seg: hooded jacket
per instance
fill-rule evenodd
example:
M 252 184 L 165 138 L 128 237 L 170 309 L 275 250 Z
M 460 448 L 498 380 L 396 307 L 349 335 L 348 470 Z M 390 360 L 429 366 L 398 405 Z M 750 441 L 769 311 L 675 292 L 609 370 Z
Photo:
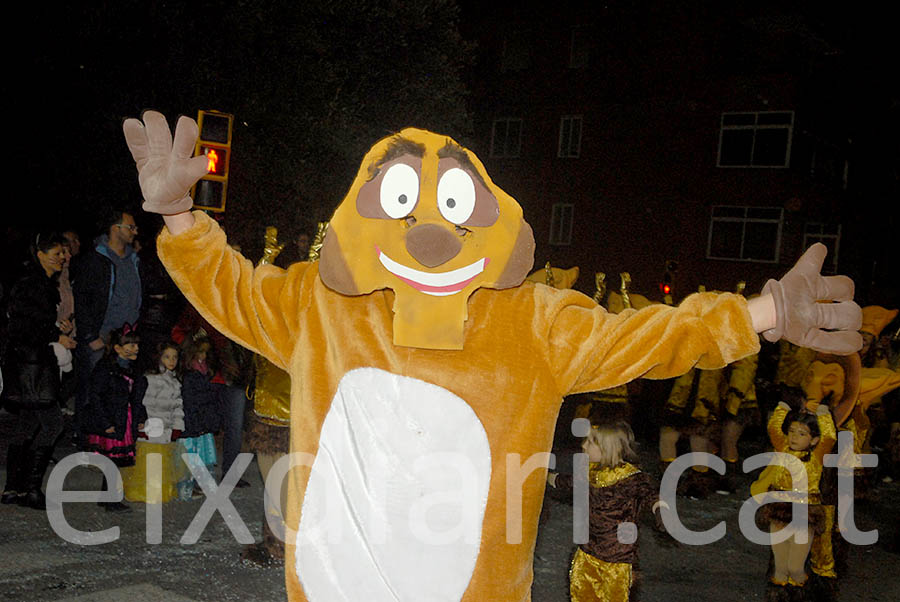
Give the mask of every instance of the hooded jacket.
M 96 239 L 93 251 L 81 254 L 73 266 L 73 288 L 76 316 L 78 323 L 78 340 L 86 344 L 101 337 L 101 330 L 113 293 L 117 275 L 112 257 L 113 252 L 108 246 L 108 236 L 104 235 Z M 138 254 L 129 247 L 126 256 L 137 271 L 139 283 L 143 280 Z M 138 289 L 138 307 L 140 307 L 140 299 L 142 292 L 140 283 Z

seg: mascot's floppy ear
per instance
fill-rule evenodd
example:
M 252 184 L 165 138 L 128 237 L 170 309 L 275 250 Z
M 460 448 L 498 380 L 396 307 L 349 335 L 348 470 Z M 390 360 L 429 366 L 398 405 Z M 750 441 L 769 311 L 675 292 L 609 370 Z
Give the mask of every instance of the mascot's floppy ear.
M 366 155 L 348 194 L 334 213 L 321 252 L 319 273 L 324 285 L 344 295 L 359 295 L 386 288 L 394 290 L 394 344 L 435 349 L 462 349 L 468 297 L 477 288 L 510 288 L 520 285 L 533 266 L 534 240 L 530 226 L 524 221 L 519 203 L 492 182 L 478 158 L 450 138 L 419 129 L 409 128 L 376 143 Z

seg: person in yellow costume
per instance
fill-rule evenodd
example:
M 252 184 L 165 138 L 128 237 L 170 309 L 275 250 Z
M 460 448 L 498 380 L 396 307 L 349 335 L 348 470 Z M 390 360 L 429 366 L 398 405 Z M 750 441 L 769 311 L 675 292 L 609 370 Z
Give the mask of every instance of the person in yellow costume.
M 689 439 L 691 452 L 704 453 L 716 453 L 712 441 L 718 441 L 720 436 L 719 423 L 720 405 L 726 382 L 724 367 L 706 370 L 694 368 L 675 379 L 663 409 L 662 424 L 660 428 L 659 447 L 661 470 L 665 471 L 669 464 L 677 458 L 677 442 L 685 434 Z M 716 483 L 707 466 L 694 466 L 679 486 L 679 494 L 702 499 L 711 493 Z
M 279 459 L 289 453 L 290 375 L 259 355 L 253 355 L 254 374 L 252 390 L 248 392 L 248 398 L 253 401 L 253 413 L 245 434 L 245 444 L 256 455 L 257 463 L 264 484 L 272 467 Z M 262 541 L 247 545 L 242 552 L 242 559 L 257 565 L 266 565 L 283 560 L 283 518 L 281 509 L 285 504 L 287 487 L 282 486 L 277 507 L 264 498 L 264 519 L 262 523 Z M 265 229 L 263 254 L 256 266 L 273 264 L 285 245 L 278 242 L 278 232 L 276 227 L 270 226 Z M 271 523 L 275 523 L 276 529 L 272 529 Z
M 854 436 L 853 448 L 848 452 L 855 454 L 863 453 L 863 448 L 857 437 L 857 426 L 853 417 L 859 407 L 875 397 L 884 394 L 900 386 L 900 374 L 884 369 L 861 368 L 858 354 L 842 356 L 818 353 L 804 376 L 802 386 L 807 402 L 807 407 L 814 411 L 821 401 L 828 399 L 839 431 L 850 431 Z M 824 528 L 813 537 L 810 555 L 810 568 L 816 579 L 813 584 L 820 599 L 829 600 L 836 598 L 838 570 L 836 558 L 844 556 L 840 549 L 844 541 L 839 537 L 840 525 L 836 515 L 837 494 L 834 468 L 824 470 L 822 489 L 822 508 L 824 512 Z M 852 461 L 845 453 L 838 462 L 847 463 Z
M 297 466 L 289 473 L 285 559 L 286 590 L 289 600 L 406 600 L 521 601 L 530 599 L 533 553 L 546 476 L 546 461 L 562 396 L 613 387 L 638 377 L 669 378 L 692 368 L 714 369 L 759 350 L 757 331 L 774 340 L 784 337 L 804 345 L 853 354 L 860 346 L 859 315 L 850 278 L 819 276 L 825 246 L 814 245 L 781 280 L 770 280 L 757 301 L 730 294 L 691 295 L 676 308 L 660 305 L 612 316 L 583 294 L 522 282 L 533 266 L 534 238 L 517 202 L 492 182 L 477 156 L 446 136 L 409 127 L 376 143 L 366 155 L 346 196 L 333 214 L 318 263 L 257 267 L 228 246 L 224 232 L 205 213 L 193 211 L 188 189 L 207 171 L 204 157 L 190 157 L 199 130 L 192 118 L 180 117 L 173 136 L 164 115 L 151 111 L 123 123 L 124 135 L 136 164 L 146 210 L 162 214 L 166 225 L 157 241 L 160 258 L 186 297 L 218 330 L 286 370 L 300 385 L 291 388 L 291 452 Z M 839 302 L 816 307 L 822 298 Z
M 716 453 L 715 442 L 720 441 L 721 433 L 719 421 L 721 403 L 727 387 L 725 366 L 709 370 L 693 369 L 675 379 L 668 397 L 663 407 L 659 439 L 660 464 L 662 473 L 677 458 L 677 443 L 682 436 L 688 436 L 691 452 L 702 453 Z M 678 492 L 689 497 L 704 498 L 712 492 L 717 480 L 707 466 L 694 466 L 680 485 Z
M 871 368 L 875 367 L 882 368 L 888 367 L 889 361 L 886 347 L 888 340 L 881 341 L 881 334 L 885 327 L 895 319 L 900 311 L 896 309 L 888 309 L 875 305 L 862 307 L 862 324 L 860 329 L 863 339 L 863 346 L 859 352 L 862 359 L 863 366 Z
M 774 451 L 797 458 L 805 474 L 805 480 L 793 473 L 790 466 L 779 459 L 769 464 L 751 486 L 751 494 L 756 495 L 769 491 L 776 501 L 765 505 L 760 512 L 762 522 L 766 523 L 772 535 L 771 549 L 774 562 L 766 600 L 776 600 L 782 595 L 776 588 L 792 587 L 805 588 L 808 580 L 806 565 L 814 533 L 821 533 L 826 527 L 820 487 L 826 454 L 830 452 L 836 441 L 836 432 L 830 409 L 823 403 L 816 404 L 815 413 L 808 411 L 804 392 L 800 389 L 784 388 L 782 398 L 766 425 Z M 799 504 L 806 505 L 808 522 L 799 527 L 793 525 L 793 513 Z M 782 533 L 788 529 L 786 540 L 778 541 L 775 536 Z
M 631 407 L 629 401 L 629 390 L 626 383 L 609 389 L 572 396 L 576 404 L 574 418 L 587 418 L 593 426 L 616 423 L 622 421 L 631 424 Z M 640 295 L 632 295 L 629 290 L 631 278 L 629 273 L 623 271 L 620 275 L 620 287 L 619 292 L 610 292 L 606 307 L 609 312 L 618 314 L 624 309 L 633 307 L 639 309 L 652 303 L 647 298 Z M 596 273 L 595 278 L 595 292 L 592 300 L 601 305 L 606 292 L 605 273 Z

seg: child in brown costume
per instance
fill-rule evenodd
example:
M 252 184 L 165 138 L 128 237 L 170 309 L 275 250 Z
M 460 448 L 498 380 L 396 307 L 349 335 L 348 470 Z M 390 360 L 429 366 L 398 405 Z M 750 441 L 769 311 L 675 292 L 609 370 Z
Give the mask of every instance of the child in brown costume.
M 634 437 L 630 427 L 624 421 L 615 424 L 593 427 L 581 446 L 589 458 L 590 512 L 589 541 L 576 549 L 570 569 L 570 595 L 572 601 L 591 601 L 622 602 L 628 600 L 634 580 L 634 566 L 637 561 L 637 536 L 635 524 L 641 512 L 651 506 L 659 529 L 663 528 L 657 508 L 663 503 L 658 500 L 658 489 L 650 476 L 628 461 L 634 454 L 632 448 Z M 574 477 L 551 472 L 547 475 L 549 484 L 555 488 L 569 490 L 573 488 Z

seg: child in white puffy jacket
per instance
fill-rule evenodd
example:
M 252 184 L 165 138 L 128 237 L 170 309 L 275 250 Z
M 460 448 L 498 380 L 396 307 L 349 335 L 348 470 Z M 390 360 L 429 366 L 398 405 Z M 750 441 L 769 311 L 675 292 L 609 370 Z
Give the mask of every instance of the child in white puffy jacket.
M 176 440 L 184 429 L 184 413 L 181 389 L 181 381 L 177 373 L 179 350 L 175 342 L 162 343 L 157 350 L 156 360 L 153 364 L 156 368 L 147 372 L 137 383 L 135 392 L 136 398 L 141 400 L 147 412 L 147 419 L 144 431 L 150 443 L 166 443 Z

